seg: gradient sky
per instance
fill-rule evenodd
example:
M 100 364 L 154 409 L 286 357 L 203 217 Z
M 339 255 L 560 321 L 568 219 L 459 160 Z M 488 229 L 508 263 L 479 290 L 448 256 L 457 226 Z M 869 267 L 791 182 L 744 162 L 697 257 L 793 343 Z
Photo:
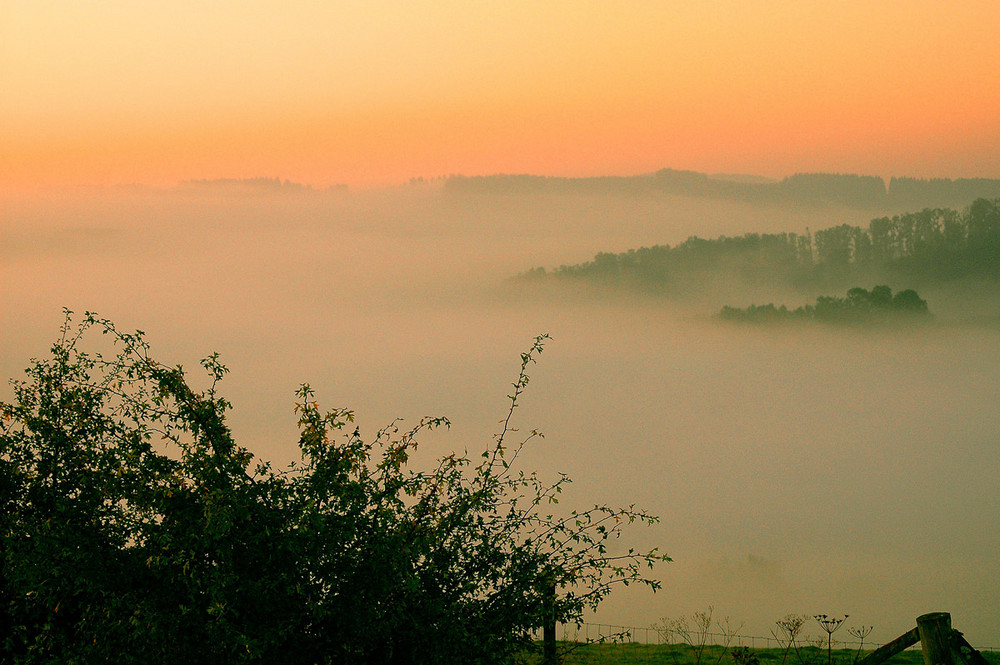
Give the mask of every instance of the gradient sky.
M 804 170 L 930 177 L 1000 177 L 1000 53 L 996 39 L 1000 5 L 996 0 L 816 1 L 735 0 L 598 2 L 586 0 L 475 2 L 465 0 L 330 2 L 296 0 L 170 1 L 4 0 L 0 5 L 0 189 L 61 185 L 140 183 L 170 184 L 183 179 L 276 176 L 319 186 L 393 184 L 417 176 L 522 172 L 562 175 L 632 174 L 665 167 L 781 176 Z

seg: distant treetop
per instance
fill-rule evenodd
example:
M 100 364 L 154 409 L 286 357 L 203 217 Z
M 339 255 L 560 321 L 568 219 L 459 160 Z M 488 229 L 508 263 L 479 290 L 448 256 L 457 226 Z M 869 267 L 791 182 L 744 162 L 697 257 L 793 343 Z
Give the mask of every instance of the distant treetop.
M 632 249 L 622 253 L 599 252 L 591 261 L 573 265 L 562 265 L 551 271 L 536 267 L 520 277 L 538 279 L 548 277 L 582 279 L 599 283 L 614 282 L 638 290 L 667 295 L 678 293 L 704 293 L 711 279 L 723 277 L 750 284 L 790 286 L 815 293 L 818 288 L 839 288 L 860 281 L 899 281 L 919 286 L 966 278 L 991 281 L 1000 279 L 1000 199 L 978 199 L 961 211 L 939 208 L 872 219 L 867 228 L 845 224 L 806 233 L 747 234 L 731 237 L 721 236 L 713 240 L 694 236 L 675 246 L 661 245 Z M 804 177 L 799 182 L 805 187 L 811 180 Z
M 809 304 L 790 310 L 784 304 L 777 308 L 774 304 L 752 305 L 744 309 L 726 306 L 715 316 L 718 320 L 754 323 L 768 323 L 798 320 L 812 320 L 829 323 L 855 324 L 895 321 L 903 319 L 926 318 L 930 316 L 927 303 L 914 290 L 908 289 L 893 294 L 889 286 L 877 285 L 869 291 L 861 287 L 855 287 L 848 290 L 845 298 L 830 296 L 820 296 L 814 304 Z
M 1000 179 L 925 179 L 894 177 L 887 183 L 879 176 L 851 174 L 798 173 L 777 181 L 754 175 L 726 176 L 666 168 L 652 173 L 629 176 L 559 177 L 524 174 L 499 174 L 480 176 L 453 175 L 446 180 L 445 190 L 454 193 L 498 194 L 509 195 L 537 193 L 662 193 L 760 203 L 792 203 L 810 205 L 835 205 L 879 211 L 965 205 L 977 198 L 1000 198 Z

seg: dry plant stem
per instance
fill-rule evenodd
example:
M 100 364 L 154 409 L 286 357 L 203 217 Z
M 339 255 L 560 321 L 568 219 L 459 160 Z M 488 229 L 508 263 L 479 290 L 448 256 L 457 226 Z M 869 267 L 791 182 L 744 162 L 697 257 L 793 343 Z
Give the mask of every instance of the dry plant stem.
M 695 661 L 695 665 L 700 665 L 702 656 L 705 649 L 710 627 L 712 623 L 712 617 L 714 610 L 714 606 L 709 606 L 707 610 L 694 613 L 693 617 L 698 631 L 698 642 Z
M 781 619 L 776 621 L 777 631 L 772 630 L 772 634 L 778 643 L 783 645 L 782 665 L 786 665 L 788 658 L 789 652 L 793 650 L 801 665 L 805 665 L 797 643 L 797 638 L 804 624 L 806 617 L 794 614 L 790 614 Z
M 832 665 L 832 636 L 842 625 L 849 615 L 845 615 L 840 619 L 823 614 L 821 615 L 815 615 L 814 618 L 828 635 L 827 641 L 828 665 Z
M 723 657 L 728 652 L 733 639 L 742 629 L 744 625 L 743 623 L 734 628 L 732 625 L 730 617 L 726 616 L 722 622 L 716 621 L 716 625 L 719 627 L 724 639 L 723 648 L 720 652 L 715 665 L 720 665 Z
M 721 621 L 714 619 L 714 606 L 709 606 L 706 610 L 694 612 L 690 617 L 682 617 L 674 619 L 666 618 L 661 618 L 659 623 L 653 626 L 660 636 L 670 642 L 676 637 L 682 642 L 691 646 L 693 650 L 693 657 L 695 665 L 700 665 L 704 656 L 713 625 L 719 629 L 724 639 L 723 647 L 715 661 L 714 665 L 720 665 L 734 638 L 743 627 L 743 623 L 735 627 L 728 616 Z
M 870 634 L 873 629 L 873 626 L 861 626 L 848 629 L 848 633 L 860 641 L 853 660 L 852 665 L 856 665 L 860 657 L 861 651 L 862 653 L 865 638 Z

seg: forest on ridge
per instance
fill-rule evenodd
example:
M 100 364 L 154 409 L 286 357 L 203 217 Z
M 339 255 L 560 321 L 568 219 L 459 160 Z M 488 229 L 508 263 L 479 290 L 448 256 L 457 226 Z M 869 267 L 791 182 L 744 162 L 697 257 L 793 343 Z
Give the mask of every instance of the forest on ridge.
M 677 295 L 702 292 L 712 276 L 727 276 L 752 285 L 790 286 L 801 292 L 848 287 L 874 281 L 889 281 L 909 287 L 930 286 L 961 279 L 994 281 L 1000 278 L 1000 199 L 978 199 L 964 209 L 928 208 L 916 212 L 873 218 L 867 227 L 842 224 L 813 232 L 795 233 L 751 233 L 707 239 L 693 236 L 675 246 L 657 245 L 617 253 L 600 252 L 590 261 L 551 269 L 536 267 L 517 276 L 518 282 L 548 279 L 575 280 L 607 284 L 622 284 L 640 291 L 665 295 Z

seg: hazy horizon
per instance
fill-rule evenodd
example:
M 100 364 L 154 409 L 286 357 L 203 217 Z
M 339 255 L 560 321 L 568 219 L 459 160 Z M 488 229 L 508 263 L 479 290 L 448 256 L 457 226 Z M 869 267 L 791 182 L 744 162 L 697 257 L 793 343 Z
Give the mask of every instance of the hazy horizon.
M 565 176 L 643 173 L 667 166 L 712 173 L 756 173 L 770 177 L 799 172 L 857 172 L 920 177 L 1000 177 L 1000 65 L 993 50 L 992 26 L 1000 22 L 1000 7 L 988 0 L 945 6 L 933 1 L 778 5 L 762 0 L 687 5 L 644 0 L 620 6 L 514 2 L 492 7 L 436 0 L 415 5 L 385 0 L 358 5 L 256 0 L 205 5 L 185 1 L 163 6 L 58 2 L 42 5 L 18 0 L 0 5 L 0 61 L 6 90 L 0 101 L 0 190 L 53 185 L 144 183 L 158 185 L 186 180 L 276 175 L 315 186 L 389 184 L 456 173 L 540 173 Z
M 925 330 L 850 331 L 812 327 L 767 331 L 713 324 L 710 315 L 744 288 L 737 284 L 688 301 L 566 290 L 533 295 L 512 289 L 504 280 L 528 267 L 590 260 L 594 253 L 727 233 L 796 231 L 841 222 L 864 223 L 866 212 L 712 201 L 682 197 L 633 198 L 616 196 L 453 197 L 419 188 L 337 196 L 259 196 L 144 192 L 26 202 L 5 208 L 0 222 L 4 377 L 17 377 L 31 356 L 44 356 L 62 318 L 62 308 L 98 311 L 124 329 L 145 329 L 156 358 L 197 369 L 197 360 L 217 350 L 231 370 L 221 390 L 236 405 L 229 419 L 239 442 L 279 465 L 295 458 L 297 438 L 291 409 L 297 384 L 311 382 L 322 405 L 356 409 L 360 426 L 369 435 L 398 416 L 412 423 L 426 415 L 447 415 L 453 430 L 427 438 L 415 461 L 486 445 L 503 414 L 519 356 L 536 334 L 552 334 L 518 414 L 517 426 L 547 433 L 522 461 L 547 476 L 566 471 L 574 480 L 563 504 L 634 503 L 662 516 L 657 528 L 629 531 L 629 543 L 660 547 L 676 560 L 656 571 L 664 591 L 618 590 L 591 621 L 641 626 L 713 605 L 758 636 L 788 612 L 844 614 L 877 628 L 871 639 L 886 641 L 907 630 L 918 613 L 951 610 L 956 626 L 981 647 L 997 644 L 998 542 L 997 447 L 1000 425 L 994 408 L 1000 326 L 963 324 L 963 305 L 942 306 L 945 292 L 926 294 L 940 321 Z M 770 291 L 756 297 L 795 297 Z
M 455 178 L 484 179 L 503 177 L 526 177 L 584 183 L 606 179 L 630 180 L 651 176 L 662 170 L 703 175 L 712 180 L 761 185 L 775 184 L 787 179 L 803 175 L 855 176 L 880 179 L 887 188 L 892 179 L 924 181 L 958 181 L 979 180 L 1000 181 L 1000 171 L 985 170 L 959 173 L 935 171 L 930 175 L 913 172 L 866 172 L 856 169 L 826 171 L 804 164 L 802 170 L 771 172 L 767 175 L 749 170 L 742 172 L 710 172 L 668 164 L 643 170 L 627 172 L 595 170 L 589 173 L 485 170 L 476 172 L 450 172 L 430 176 L 422 174 L 401 175 L 397 180 L 369 183 L 321 182 L 292 179 L 281 173 L 264 172 L 238 175 L 223 173 L 210 177 L 183 177 L 169 181 L 125 181 L 114 183 L 86 182 L 71 184 L 27 184 L 18 188 L 0 189 L 0 195 L 10 200 L 31 200 L 50 195 L 99 195 L 111 192 L 138 193 L 144 191 L 165 193 L 183 189 L 206 189 L 231 188 L 233 193 L 273 188 L 275 194 L 368 194 L 420 187 L 431 188 L 438 187 Z

